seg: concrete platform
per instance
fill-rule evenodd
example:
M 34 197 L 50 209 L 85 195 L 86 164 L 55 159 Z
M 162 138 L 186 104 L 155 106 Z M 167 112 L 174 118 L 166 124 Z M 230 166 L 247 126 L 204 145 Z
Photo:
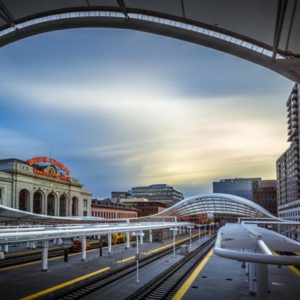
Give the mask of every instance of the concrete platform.
M 119 300 L 124 299 L 129 296 L 148 282 L 164 271 L 173 264 L 184 257 L 178 253 L 181 251 L 177 251 L 175 260 L 173 257 L 173 253 L 141 269 L 140 270 L 139 275 L 140 282 L 136 282 L 136 271 L 129 276 L 115 283 L 113 283 L 101 289 L 100 291 L 92 293 L 87 296 L 82 298 L 86 300 L 101 299 Z M 208 238 L 202 238 L 192 243 L 190 247 L 190 252 L 205 242 Z
M 87 252 L 87 259 L 83 263 L 81 260 L 81 253 L 71 254 L 70 253 L 68 262 L 64 262 L 62 257 L 49 259 L 49 268 L 48 272 L 41 272 L 41 262 L 36 262 L 24 264 L 23 266 L 15 266 L 0 270 L 0 298 L 6 300 L 23 298 L 46 290 L 55 286 L 64 285 L 65 283 L 70 281 L 103 269 L 106 267 L 112 267 L 129 258 L 133 259 L 136 251 L 136 248 L 125 249 L 125 245 L 113 246 L 112 255 L 108 255 L 106 247 L 103 250 L 103 256 L 99 258 L 99 249 L 91 250 Z M 153 250 L 164 246 L 172 242 L 170 240 L 163 243 L 145 243 L 140 247 L 141 253 L 149 252 Z M 188 237 L 182 235 L 177 240 Z M 29 297 L 26 299 L 36 299 L 33 297 Z
M 219 257 L 213 254 L 187 291 L 183 298 L 185 300 L 197 300 L 201 299 L 210 300 L 247 300 L 254 299 L 257 297 L 249 295 L 248 286 L 248 280 L 244 270 L 241 266 L 240 262 Z M 278 268 L 278 266 L 268 265 L 269 283 L 269 291 L 268 300 L 288 300 L 299 299 L 300 291 L 300 277 L 294 273 L 287 267 Z

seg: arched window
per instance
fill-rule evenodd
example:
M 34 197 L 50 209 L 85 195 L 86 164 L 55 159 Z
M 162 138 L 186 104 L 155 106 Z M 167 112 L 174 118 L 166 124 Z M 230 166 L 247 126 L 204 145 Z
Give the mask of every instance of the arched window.
M 29 211 L 30 209 L 30 192 L 28 190 L 24 189 L 22 189 L 19 194 L 19 209 L 25 211 Z
M 54 216 L 55 214 L 55 200 L 56 198 L 54 193 L 50 193 L 47 198 L 47 215 L 51 215 Z
M 33 196 L 33 213 L 41 214 L 43 213 L 42 211 L 42 207 L 43 195 L 40 191 L 36 191 Z
M 67 198 L 65 194 L 64 194 L 60 196 L 59 205 L 60 203 L 59 208 L 59 216 L 66 216 L 67 199 Z

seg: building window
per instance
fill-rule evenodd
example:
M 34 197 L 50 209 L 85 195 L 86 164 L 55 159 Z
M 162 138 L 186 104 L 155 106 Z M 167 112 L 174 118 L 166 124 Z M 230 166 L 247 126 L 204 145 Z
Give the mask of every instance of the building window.
M 88 201 L 85 199 L 84 202 L 84 208 L 88 207 L 87 206 Z

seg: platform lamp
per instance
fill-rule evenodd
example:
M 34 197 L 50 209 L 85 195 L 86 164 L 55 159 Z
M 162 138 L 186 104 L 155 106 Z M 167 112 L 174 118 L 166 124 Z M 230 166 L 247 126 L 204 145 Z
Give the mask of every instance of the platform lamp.
M 177 231 L 180 230 L 176 227 L 174 228 L 170 228 L 170 229 L 173 233 L 173 257 L 175 260 L 176 256 L 176 246 L 175 248 L 176 243 L 176 239 Z
M 139 237 L 143 237 L 144 235 L 145 234 L 141 231 L 136 231 L 138 232 L 132 232 L 131 235 L 136 237 L 136 258 L 135 256 L 136 260 L 136 282 L 140 282 L 139 277 Z

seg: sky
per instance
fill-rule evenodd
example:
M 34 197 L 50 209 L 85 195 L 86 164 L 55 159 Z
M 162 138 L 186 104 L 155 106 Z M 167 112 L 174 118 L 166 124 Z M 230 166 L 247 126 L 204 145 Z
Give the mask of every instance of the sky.
M 276 177 L 275 162 L 287 147 L 286 112 L 285 104 L 293 84 L 290 80 L 262 67 L 230 55 L 197 45 L 161 36 L 129 30 L 111 29 L 73 29 L 42 34 L 13 43 L 0 49 L 0 158 L 17 158 L 26 160 L 34 156 L 50 156 L 64 163 L 71 171 L 71 176 L 78 178 L 93 195 L 100 198 L 110 196 L 111 191 L 127 190 L 134 186 L 163 183 L 175 186 L 188 196 L 212 191 L 212 181 L 223 178 L 246 177 L 259 177 L 271 179 Z

